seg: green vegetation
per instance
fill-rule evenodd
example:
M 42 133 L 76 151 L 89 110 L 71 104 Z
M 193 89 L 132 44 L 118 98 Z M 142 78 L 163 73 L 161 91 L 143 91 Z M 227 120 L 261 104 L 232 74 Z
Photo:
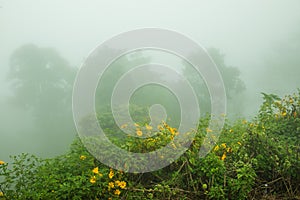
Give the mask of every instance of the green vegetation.
M 209 115 L 200 119 L 193 143 L 181 157 L 170 165 L 158 171 L 140 174 L 126 173 L 112 169 L 100 163 L 87 152 L 78 139 L 74 141 L 68 153 L 51 159 L 42 159 L 26 154 L 12 157 L 13 163 L 0 162 L 0 199 L 127 199 L 259 199 L 264 198 L 299 199 L 300 167 L 300 89 L 297 94 L 289 95 L 281 99 L 275 95 L 264 94 L 264 101 L 257 116 L 251 121 L 240 119 L 233 122 L 227 121 L 219 139 L 210 153 L 205 158 L 199 158 L 199 149 L 207 132 L 213 131 L 208 128 Z M 145 152 L 153 150 L 170 142 L 179 134 L 176 128 L 172 128 L 166 123 L 162 123 L 155 138 L 150 138 L 144 140 L 129 138 L 125 144 L 119 144 L 119 146 L 131 151 Z M 135 132 L 138 137 L 154 130 L 148 124 L 136 124 Z M 177 144 L 173 144 L 175 149 Z M 125 124 L 122 128 L 126 128 Z

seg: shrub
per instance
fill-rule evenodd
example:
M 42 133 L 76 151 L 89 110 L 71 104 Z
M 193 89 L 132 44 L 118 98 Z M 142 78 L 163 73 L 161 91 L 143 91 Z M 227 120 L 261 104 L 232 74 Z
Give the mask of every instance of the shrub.
M 281 99 L 277 96 L 264 94 L 264 102 L 260 108 L 258 116 L 249 122 L 242 119 L 231 122 L 227 121 L 221 134 L 219 140 L 212 135 L 212 142 L 217 142 L 209 154 L 203 158 L 199 158 L 199 149 L 203 145 L 204 137 L 212 131 L 208 128 L 209 116 L 200 118 L 198 129 L 192 131 L 195 135 L 187 151 L 178 159 L 165 168 L 153 172 L 143 173 L 126 173 L 109 168 L 98 161 L 86 150 L 80 140 L 76 138 L 68 153 L 51 159 L 42 159 L 26 154 L 12 157 L 12 163 L 0 162 L 0 199 L 119 199 L 236 199 L 261 198 L 265 195 L 283 195 L 290 199 L 295 198 L 299 193 L 300 174 L 300 150 L 299 146 L 300 90 L 297 94 L 289 95 Z M 173 142 L 175 148 L 186 145 L 174 142 L 174 138 L 181 134 L 188 137 L 189 133 L 178 133 L 177 129 L 164 122 L 160 126 L 156 132 L 145 121 L 135 125 L 132 130 L 137 137 L 124 137 L 118 141 L 117 137 L 111 137 L 118 146 L 128 151 L 135 152 L 150 152 Z M 97 146 L 97 139 L 93 135 L 83 138 Z M 145 135 L 153 137 L 145 138 L 140 137 Z M 112 129 L 109 134 L 114 134 Z M 128 128 L 124 124 L 123 128 Z

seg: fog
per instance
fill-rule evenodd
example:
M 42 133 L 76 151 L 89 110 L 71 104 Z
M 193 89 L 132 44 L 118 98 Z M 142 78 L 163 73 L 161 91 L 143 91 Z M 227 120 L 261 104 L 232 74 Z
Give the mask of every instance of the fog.
M 47 124 L 40 125 L 45 129 L 44 133 L 40 133 L 41 128 L 37 128 L 35 116 L 39 116 L 34 110 L 21 108 L 11 103 L 11 98 L 14 94 L 9 76 L 12 56 L 17 49 L 27 44 L 32 44 L 44 50 L 51 48 L 58 52 L 59 56 L 67 62 L 70 67 L 76 71 L 84 60 L 97 45 L 117 34 L 134 29 L 148 27 L 154 27 L 174 30 L 188 36 L 206 48 L 216 48 L 224 55 L 224 61 L 226 65 L 238 68 L 240 72 L 240 78 L 247 87 L 235 102 L 243 106 L 242 112 L 234 114 L 248 118 L 254 116 L 257 111 L 262 100 L 261 92 L 283 95 L 294 92 L 300 87 L 300 0 L 282 1 L 261 0 L 245 1 L 232 0 L 224 1 L 182 1 L 178 0 L 168 1 L 142 1 L 136 0 L 118 1 L 114 0 L 110 1 L 95 0 L 85 1 L 72 1 L 68 0 L 62 1 L 29 0 L 25 1 L 7 0 L 0 0 L 0 126 L 0 160 L 7 160 L 8 156 L 25 152 L 33 153 L 45 157 L 51 157 L 59 154 L 67 150 L 75 135 L 72 131 L 63 134 L 59 126 L 53 129 Z M 68 117 L 68 126 L 65 130 L 74 130 Z M 41 109 L 46 113 L 51 110 Z M 229 113 L 233 110 L 229 105 Z

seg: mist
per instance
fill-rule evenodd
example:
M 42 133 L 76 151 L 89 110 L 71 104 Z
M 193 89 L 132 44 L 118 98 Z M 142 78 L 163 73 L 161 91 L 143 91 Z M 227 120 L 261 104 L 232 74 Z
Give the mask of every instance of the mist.
M 300 86 L 300 27 L 300 4 L 299 0 L 281 1 L 223 1 L 194 1 L 185 2 L 177 0 L 173 1 L 161 1 L 155 0 L 150 2 L 134 0 L 122 1 L 62 1 L 15 1 L 1 0 L 0 5 L 0 135 L 0 160 L 7 160 L 9 155 L 14 155 L 23 152 L 33 153 L 45 157 L 52 157 L 66 151 L 76 134 L 70 109 L 71 103 L 69 97 L 61 96 L 69 102 L 64 116 L 59 116 L 66 120 L 64 128 L 56 123 L 56 127 L 43 123 L 48 113 L 59 110 L 56 104 L 47 108 L 42 106 L 45 115 L 37 115 L 33 108 L 24 109 L 11 102 L 15 94 L 12 88 L 13 83 L 9 76 L 12 66 L 12 57 L 16 51 L 25 45 L 31 44 L 43 51 L 48 52 L 49 48 L 56 52 L 58 58 L 64 61 L 69 74 L 75 74 L 89 53 L 104 41 L 120 33 L 134 29 L 149 27 L 154 27 L 174 30 L 188 36 L 207 49 L 214 48 L 218 50 L 226 66 L 237 68 L 240 73 L 239 78 L 245 85 L 245 89 L 239 94 L 233 95 L 228 104 L 228 115 L 235 115 L 250 118 L 256 114 L 262 101 L 261 92 L 282 95 L 295 92 Z M 232 112 L 236 109 L 231 104 L 238 104 L 243 107 L 236 113 Z M 37 117 L 44 128 L 44 132 L 40 133 L 41 127 L 37 127 Z M 73 80 L 68 82 L 69 85 L 63 88 L 70 88 Z M 33 76 L 39 76 L 43 78 L 42 74 L 37 73 Z M 53 113 L 55 119 L 59 113 Z M 59 66 L 56 72 L 61 73 Z

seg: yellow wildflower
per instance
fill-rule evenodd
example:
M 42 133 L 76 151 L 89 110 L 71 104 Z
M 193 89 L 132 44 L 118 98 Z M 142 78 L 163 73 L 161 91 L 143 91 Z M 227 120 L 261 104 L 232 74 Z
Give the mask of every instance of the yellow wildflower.
M 91 183 L 93 184 L 96 183 L 96 176 L 92 176 L 94 177 L 91 177 L 90 182 Z
M 136 134 L 141 137 L 143 134 L 144 133 L 140 130 L 138 130 L 137 129 Z
M 172 135 L 176 134 L 175 133 L 174 129 L 170 127 L 168 128 Z
M 119 189 L 118 189 L 114 191 L 115 196 L 116 195 L 120 195 L 120 193 L 121 193 Z
M 123 129 L 127 128 L 128 125 L 127 124 L 123 124 L 122 126 L 121 124 L 121 129 Z
M 114 173 L 112 169 L 110 169 L 109 175 L 108 175 L 110 179 L 112 179 L 114 175 Z
M 91 171 L 96 174 L 100 173 L 99 172 L 99 171 L 98 167 L 95 168 Z
M 224 161 L 226 157 L 226 153 L 224 153 L 221 158 L 222 161 Z
M 162 122 L 164 127 L 168 128 L 169 127 L 167 123 L 163 121 L 164 122 Z
M 292 98 L 289 100 L 289 103 L 293 104 L 292 103 L 294 102 Z
M 275 101 L 275 103 L 278 107 L 279 106 L 281 105 L 281 101 Z
M 286 112 L 282 112 L 282 115 L 283 117 L 287 115 L 287 113 Z
M 177 148 L 175 144 L 172 142 L 171 145 L 175 150 Z
M 212 132 L 212 130 L 208 128 L 206 128 L 206 132 L 208 133 Z
M 108 187 L 110 188 L 114 188 L 115 186 L 113 182 L 109 182 Z
M 157 128 L 159 130 L 163 130 L 163 127 L 160 125 L 158 125 Z
M 117 180 L 115 181 L 115 185 L 119 186 L 120 182 L 121 181 Z
M 121 181 L 118 185 L 121 189 L 124 189 L 126 186 L 126 182 L 125 181 Z
M 231 129 L 228 131 L 231 133 L 234 131 Z
M 5 162 L 1 160 L 0 161 L 0 165 L 6 164 L 5 163 Z
M 222 143 L 221 146 L 224 148 L 226 148 L 226 143 Z
M 82 155 L 80 156 L 80 160 L 85 160 L 86 158 L 86 156 Z
M 237 143 L 240 145 L 242 145 L 241 142 L 238 141 Z
M 147 124 L 146 125 L 146 129 L 148 130 L 152 130 L 153 129 L 152 126 L 151 126 Z
M 214 149 L 214 151 L 218 151 L 219 149 L 219 145 L 216 145 Z

